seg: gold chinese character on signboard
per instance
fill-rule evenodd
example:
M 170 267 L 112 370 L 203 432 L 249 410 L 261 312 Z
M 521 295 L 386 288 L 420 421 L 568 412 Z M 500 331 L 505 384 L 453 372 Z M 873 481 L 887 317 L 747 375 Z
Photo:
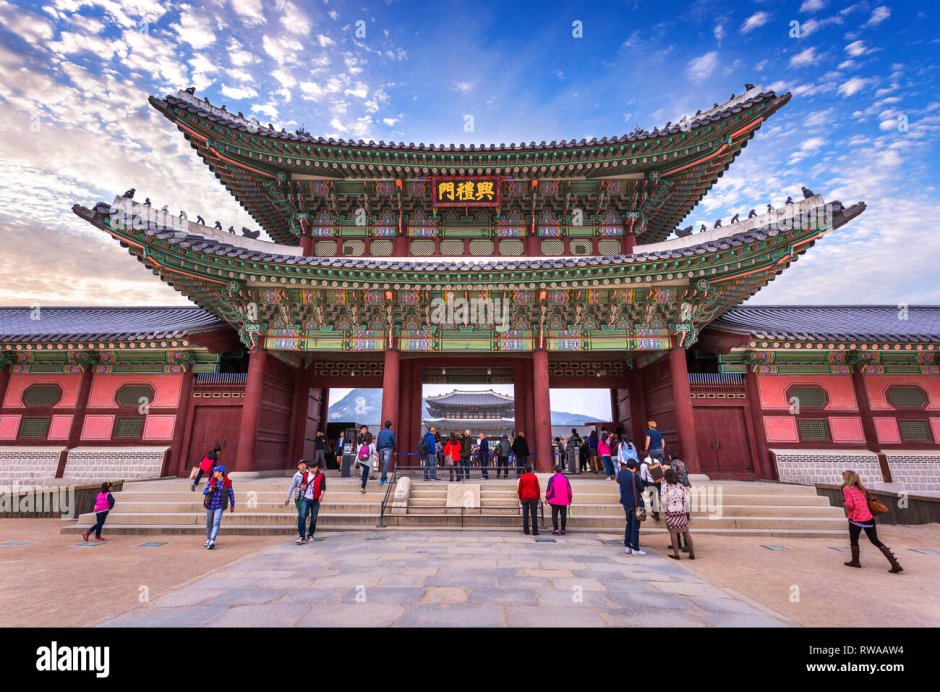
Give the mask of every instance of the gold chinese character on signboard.
M 494 184 L 491 182 L 479 182 L 477 185 L 477 190 L 475 198 L 477 200 L 493 201 L 495 193 L 494 188 Z
M 474 200 L 475 184 L 473 181 L 465 181 L 467 182 L 462 182 L 457 185 L 457 189 L 456 196 L 458 200 L 465 201 L 470 201 Z
M 455 187 L 453 182 L 443 182 L 439 184 L 438 191 L 438 200 L 442 200 L 446 199 L 450 201 L 454 201 Z

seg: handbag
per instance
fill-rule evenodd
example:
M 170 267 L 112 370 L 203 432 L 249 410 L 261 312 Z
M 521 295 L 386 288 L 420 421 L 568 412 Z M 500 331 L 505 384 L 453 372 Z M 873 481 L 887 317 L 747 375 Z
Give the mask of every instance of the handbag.
M 637 520 L 641 522 L 645 521 L 647 518 L 646 508 L 639 506 L 635 478 L 631 478 L 631 487 L 632 487 L 635 504 L 635 515 Z M 630 475 L 635 476 L 635 473 Z
M 873 517 L 887 513 L 889 510 L 887 504 L 866 492 L 866 498 L 869 510 Z
M 200 467 L 196 466 L 194 467 L 193 467 L 189 477 L 190 480 L 195 480 L 196 476 Z

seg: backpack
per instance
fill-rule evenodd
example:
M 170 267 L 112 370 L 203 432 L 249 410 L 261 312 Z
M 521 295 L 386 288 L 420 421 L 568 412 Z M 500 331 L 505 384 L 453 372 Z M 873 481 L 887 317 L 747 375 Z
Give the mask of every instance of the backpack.
M 422 457 L 426 456 L 428 453 L 426 442 L 424 437 L 422 436 L 419 440 L 417 447 L 417 453 Z
M 358 451 L 357 456 L 358 460 L 363 461 L 369 459 L 370 453 L 368 444 L 361 444 Z
M 686 487 L 692 487 L 688 477 L 688 471 L 687 467 L 683 461 L 679 459 L 673 459 L 672 463 L 672 467 L 675 471 L 677 475 L 677 479 L 680 484 Z
M 655 458 L 648 466 L 649 475 L 653 478 L 654 482 L 658 484 L 664 476 L 664 471 L 661 464 Z

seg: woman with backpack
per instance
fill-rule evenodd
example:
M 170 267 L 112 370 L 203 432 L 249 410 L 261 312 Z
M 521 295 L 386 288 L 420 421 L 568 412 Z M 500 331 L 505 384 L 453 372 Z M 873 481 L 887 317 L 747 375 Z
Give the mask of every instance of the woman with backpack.
M 850 546 L 852 557 L 851 561 L 843 563 L 847 566 L 861 568 L 859 540 L 862 529 L 873 545 L 880 549 L 891 565 L 890 573 L 897 573 L 904 571 L 897 559 L 888 547 L 881 543 L 877 535 L 873 514 L 869 506 L 869 495 L 862 483 L 857 473 L 851 470 L 844 470 L 843 476 L 842 494 L 849 524 Z
M 449 481 L 454 483 L 456 471 L 456 481 L 461 482 L 462 473 L 458 466 L 462 450 L 462 443 L 457 437 L 457 433 L 452 433 L 443 448 L 444 462 L 449 471 Z
M 552 513 L 553 535 L 566 535 L 566 528 L 568 508 L 572 503 L 573 495 L 570 483 L 564 474 L 562 464 L 557 464 L 554 468 L 555 474 L 549 479 L 545 497 L 551 508 Z M 559 526 L 559 514 L 560 516 L 560 529 Z
M 664 482 L 660 499 L 665 516 L 666 527 L 670 536 L 673 553 L 667 556 L 673 559 L 680 560 L 679 549 L 679 535 L 684 536 L 690 559 L 695 559 L 694 550 L 688 528 L 691 517 L 690 499 L 688 490 L 685 485 L 679 483 L 676 471 L 671 468 L 664 473 Z
M 102 541 L 106 540 L 100 536 L 107 516 L 110 510 L 114 507 L 115 501 L 111 493 L 112 487 L 112 483 L 108 482 L 103 482 L 99 493 L 96 498 L 94 510 L 96 517 L 96 523 L 87 530 L 82 533 L 84 541 L 88 542 L 91 530 L 95 532 L 95 541 Z
M 368 478 L 373 467 L 374 462 L 378 456 L 371 433 L 367 431 L 360 434 L 356 460 L 356 468 L 361 469 L 361 487 L 360 492 L 365 495 Z
M 216 538 L 219 531 L 223 513 L 227 507 L 230 512 L 234 512 L 235 504 L 235 499 L 232 481 L 228 478 L 226 467 L 217 465 L 212 471 L 212 475 L 204 491 L 204 505 L 207 515 L 207 539 L 204 546 L 210 550 L 216 548 Z

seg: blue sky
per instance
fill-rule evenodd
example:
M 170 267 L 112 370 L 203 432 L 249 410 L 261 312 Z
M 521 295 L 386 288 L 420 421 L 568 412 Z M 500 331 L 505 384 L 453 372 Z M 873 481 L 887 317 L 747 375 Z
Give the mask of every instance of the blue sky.
M 0 229 L 4 236 L 0 266 L 0 304 L 168 304 L 185 302 L 111 241 L 69 213 L 72 203 L 91 204 L 133 186 L 156 202 L 230 224 L 255 226 L 174 129 L 146 103 L 146 95 L 171 93 L 191 85 L 214 102 L 290 129 L 301 126 L 323 136 L 420 142 L 480 143 L 601 137 L 658 126 L 742 92 L 745 81 L 793 94 L 793 101 L 772 118 L 684 224 L 708 222 L 798 194 L 801 184 L 847 204 L 864 199 L 870 207 L 860 219 L 822 241 L 754 299 L 752 303 L 940 303 L 937 263 L 940 241 L 931 223 L 940 211 L 936 142 L 940 119 L 938 83 L 940 7 L 935 3 L 819 0 L 579 3 L 543 2 L 308 2 L 223 0 L 183 3 L 148 0 L 49 0 L 43 4 L 0 1 Z M 464 129 L 469 114 L 474 132 Z

